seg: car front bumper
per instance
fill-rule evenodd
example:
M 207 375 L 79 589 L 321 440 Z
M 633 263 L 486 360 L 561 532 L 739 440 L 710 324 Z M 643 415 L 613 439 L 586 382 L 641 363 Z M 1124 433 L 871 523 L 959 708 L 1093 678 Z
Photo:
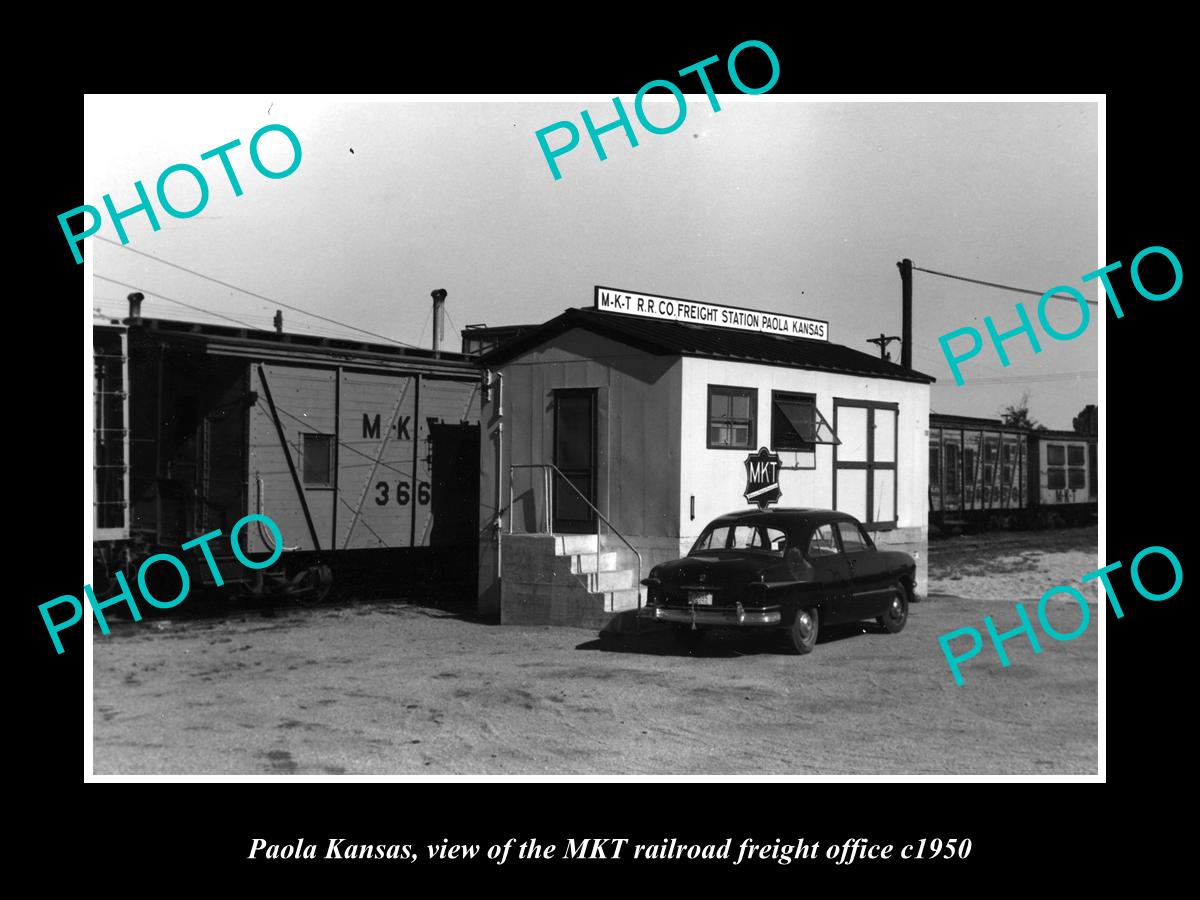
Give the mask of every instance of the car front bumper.
M 739 602 L 735 608 L 694 606 L 683 607 L 647 606 L 640 611 L 641 618 L 657 621 L 700 626 L 772 626 L 781 624 L 781 613 L 778 607 L 745 609 Z

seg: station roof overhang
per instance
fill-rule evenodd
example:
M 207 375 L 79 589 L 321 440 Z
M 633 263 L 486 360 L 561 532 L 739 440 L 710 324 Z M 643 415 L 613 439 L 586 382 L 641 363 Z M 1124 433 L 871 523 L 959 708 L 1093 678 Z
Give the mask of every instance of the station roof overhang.
M 571 308 L 535 329 L 502 344 L 479 359 L 487 367 L 502 365 L 572 329 L 583 329 L 654 355 L 700 357 L 928 384 L 937 381 L 934 377 L 841 345 L 821 341 L 693 324 L 647 319 L 588 309 Z

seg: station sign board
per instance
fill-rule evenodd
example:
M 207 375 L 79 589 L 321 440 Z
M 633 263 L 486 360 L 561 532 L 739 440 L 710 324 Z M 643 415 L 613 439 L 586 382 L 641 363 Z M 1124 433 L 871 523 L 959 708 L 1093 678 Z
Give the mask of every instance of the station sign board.
M 601 286 L 595 286 L 595 310 L 689 324 L 696 324 L 828 342 L 828 323 L 823 320 L 751 308 L 747 306 L 733 306 L 646 294 Z

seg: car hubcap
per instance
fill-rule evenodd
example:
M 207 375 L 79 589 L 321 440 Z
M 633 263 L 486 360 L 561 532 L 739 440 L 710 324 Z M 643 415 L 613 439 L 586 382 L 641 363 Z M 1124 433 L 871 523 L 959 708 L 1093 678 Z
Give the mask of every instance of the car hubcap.
M 802 637 L 805 641 L 810 637 L 812 628 L 812 620 L 810 614 L 806 612 L 801 612 L 798 617 L 799 629 Z
M 901 600 L 899 596 L 896 596 L 893 600 L 891 610 L 892 618 L 898 620 L 903 617 L 903 610 Z

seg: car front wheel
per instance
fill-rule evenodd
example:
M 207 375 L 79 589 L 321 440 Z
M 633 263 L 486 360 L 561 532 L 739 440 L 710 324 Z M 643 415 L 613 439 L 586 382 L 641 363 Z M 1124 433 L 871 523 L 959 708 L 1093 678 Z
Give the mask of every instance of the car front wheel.
M 884 630 L 889 633 L 899 633 L 906 624 L 908 613 L 909 596 L 907 587 L 901 582 L 895 585 L 893 599 L 887 612 L 883 615 L 878 617 L 877 621 Z
M 817 639 L 819 628 L 819 611 L 815 608 L 798 610 L 792 623 L 788 630 L 791 645 L 796 654 L 806 654 L 812 651 Z

